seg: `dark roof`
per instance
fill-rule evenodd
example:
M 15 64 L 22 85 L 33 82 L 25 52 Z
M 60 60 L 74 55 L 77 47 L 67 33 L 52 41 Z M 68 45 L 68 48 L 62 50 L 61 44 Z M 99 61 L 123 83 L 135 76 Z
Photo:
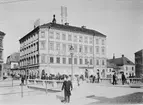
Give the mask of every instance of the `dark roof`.
M 35 28 L 26 35 L 23 37 L 19 39 L 19 43 L 20 42 L 27 37 L 39 29 L 39 27 L 37 27 Z
M 120 57 L 122 58 L 109 59 L 109 62 L 112 63 L 116 64 L 117 66 L 130 65 L 136 65 L 134 63 L 127 58 L 125 57 Z
M 5 35 L 5 33 L 1 31 L 0 30 L 0 35 Z
M 139 53 L 139 54 L 143 53 L 143 49 L 140 50 L 134 53 L 137 54 Z
M 72 31 L 73 33 L 73 31 L 78 32 L 89 34 L 97 36 L 105 37 L 107 36 L 97 31 L 90 29 L 79 27 L 68 25 L 59 24 L 55 23 L 46 23 L 48 24 L 44 24 L 40 26 L 41 28 L 44 27 L 50 27 L 58 29 L 60 29 L 68 31 Z
M 119 69 L 118 65 L 117 67 L 116 64 L 109 62 L 109 61 L 110 60 L 107 60 L 107 68 Z
M 61 29 L 62 30 L 74 32 L 73 31 L 75 32 L 79 32 L 88 34 L 102 37 L 106 37 L 107 36 L 97 31 L 90 29 L 78 27 L 69 25 L 66 25 L 54 23 L 46 23 L 48 24 L 44 24 L 34 29 L 26 35 L 19 40 L 20 42 L 30 34 L 36 31 L 37 29 L 42 28 L 46 28 L 44 27 L 48 28 L 52 28 Z

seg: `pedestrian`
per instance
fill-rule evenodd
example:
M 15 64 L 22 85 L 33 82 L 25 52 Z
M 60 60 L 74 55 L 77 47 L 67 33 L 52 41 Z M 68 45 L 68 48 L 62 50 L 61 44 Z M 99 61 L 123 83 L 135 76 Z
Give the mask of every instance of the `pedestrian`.
M 64 98 L 63 102 L 68 103 L 70 102 L 71 90 L 73 89 L 72 84 L 72 83 L 67 75 L 66 78 L 63 83 L 62 88 L 63 91 L 64 89 Z
M 21 80 L 21 84 L 24 85 L 24 81 L 25 79 L 24 75 L 22 75 Z
M 122 84 L 123 86 L 126 80 L 126 78 L 123 72 L 122 74 L 122 78 L 121 76 L 122 80 Z
M 93 79 L 93 83 L 95 83 L 95 78 L 96 78 L 94 74 Z
M 113 85 L 117 84 L 116 83 L 116 73 L 114 73 L 113 76 Z
M 97 80 L 98 84 L 100 79 L 99 71 L 98 69 L 97 78 L 98 82 Z

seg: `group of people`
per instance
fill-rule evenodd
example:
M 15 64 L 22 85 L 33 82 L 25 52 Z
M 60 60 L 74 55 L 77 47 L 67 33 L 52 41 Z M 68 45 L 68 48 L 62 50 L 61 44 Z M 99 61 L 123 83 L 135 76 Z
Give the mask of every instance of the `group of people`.
M 117 84 L 118 79 L 116 73 L 114 73 L 113 76 L 113 80 L 112 84 L 115 85 Z M 121 75 L 122 86 L 123 85 L 124 85 L 126 81 L 126 78 L 123 72 Z

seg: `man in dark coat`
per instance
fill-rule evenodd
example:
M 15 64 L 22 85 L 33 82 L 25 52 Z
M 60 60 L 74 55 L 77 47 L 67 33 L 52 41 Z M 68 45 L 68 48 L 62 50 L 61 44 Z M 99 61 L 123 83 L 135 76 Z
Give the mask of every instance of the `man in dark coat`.
M 122 80 L 122 84 L 123 86 L 126 80 L 126 78 L 123 72 L 122 74 L 122 78 L 121 76 Z
M 66 80 L 63 82 L 62 91 L 64 88 L 64 102 L 65 102 L 69 103 L 70 101 L 71 91 L 73 87 L 72 86 L 72 82 L 70 81 L 68 76 L 66 76 Z
M 113 85 L 117 84 L 116 83 L 116 74 L 114 72 L 113 77 Z

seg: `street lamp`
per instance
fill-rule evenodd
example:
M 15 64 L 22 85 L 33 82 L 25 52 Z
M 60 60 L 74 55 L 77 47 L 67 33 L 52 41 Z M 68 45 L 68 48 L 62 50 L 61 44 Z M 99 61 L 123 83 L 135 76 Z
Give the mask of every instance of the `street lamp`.
M 73 81 L 73 53 L 74 49 L 72 45 L 71 44 L 70 50 L 71 54 L 70 52 L 71 58 L 71 76 L 72 76 L 71 80 Z

